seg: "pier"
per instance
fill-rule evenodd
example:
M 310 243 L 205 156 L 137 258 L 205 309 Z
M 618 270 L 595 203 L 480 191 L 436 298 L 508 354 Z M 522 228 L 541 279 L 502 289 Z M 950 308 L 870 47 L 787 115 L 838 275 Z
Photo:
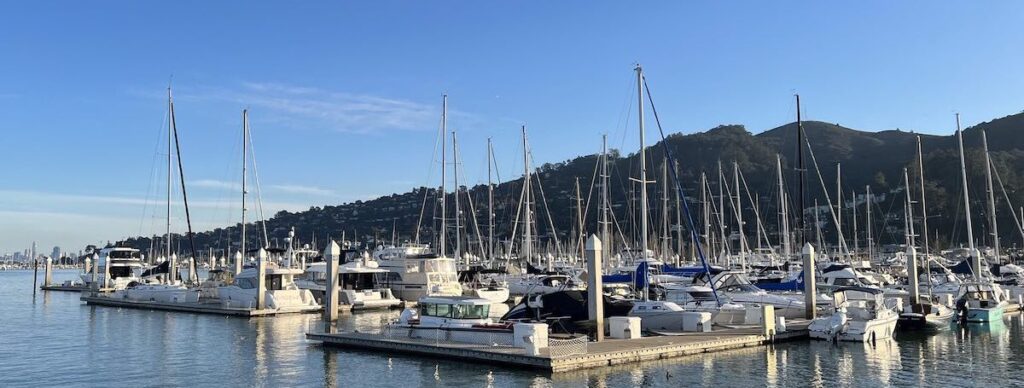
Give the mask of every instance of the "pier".
M 712 332 L 662 336 L 653 336 L 636 339 L 609 339 L 599 342 L 587 342 L 585 346 L 566 352 L 555 346 L 543 347 L 538 355 L 529 355 L 525 349 L 508 346 L 491 346 L 478 344 L 443 342 L 421 338 L 396 338 L 376 334 L 352 332 L 344 333 L 306 333 L 307 339 L 321 342 L 328 346 L 418 355 L 500 365 L 545 371 L 554 373 L 673 358 L 703 353 L 766 345 L 774 342 L 807 338 L 807 321 L 788 323 L 788 331 L 769 337 L 763 335 L 761 326 L 719 329 Z
M 171 303 L 151 301 L 141 301 L 129 300 L 84 294 L 80 299 L 88 305 L 154 310 L 206 314 L 211 314 L 241 317 L 257 317 L 290 314 L 316 313 L 323 309 L 319 307 L 291 310 L 240 308 L 223 307 L 217 302 L 203 303 L 205 302 L 193 303 L 185 302 Z

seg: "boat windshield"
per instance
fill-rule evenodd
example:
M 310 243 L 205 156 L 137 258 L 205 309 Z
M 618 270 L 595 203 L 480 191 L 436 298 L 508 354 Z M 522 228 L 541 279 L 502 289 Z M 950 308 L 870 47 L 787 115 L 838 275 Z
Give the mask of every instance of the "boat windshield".
M 448 318 L 461 319 L 486 319 L 489 315 L 489 305 L 440 304 L 434 303 L 424 303 L 420 305 L 420 315 L 424 316 Z
M 108 252 L 107 256 L 112 259 L 122 259 L 137 258 L 141 258 L 141 254 L 139 251 L 131 250 L 115 250 Z
M 424 261 L 424 272 L 456 273 L 456 269 L 455 264 L 453 260 L 445 259 L 432 259 Z

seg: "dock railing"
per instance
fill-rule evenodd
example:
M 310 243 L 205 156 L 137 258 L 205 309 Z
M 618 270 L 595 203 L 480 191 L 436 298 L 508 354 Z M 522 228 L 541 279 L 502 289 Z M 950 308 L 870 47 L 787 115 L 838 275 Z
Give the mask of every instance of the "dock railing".
M 577 355 L 582 355 L 587 353 L 588 336 L 579 336 L 568 339 L 548 338 L 548 344 L 549 354 L 551 358 L 556 358 Z
M 492 347 L 514 347 L 514 338 L 512 332 L 481 331 L 473 330 L 456 330 L 436 328 L 416 328 L 400 327 L 388 324 L 382 324 L 379 333 L 383 338 L 407 341 L 411 340 L 429 343 L 436 346 L 449 345 L 460 345 L 471 344 L 484 345 Z

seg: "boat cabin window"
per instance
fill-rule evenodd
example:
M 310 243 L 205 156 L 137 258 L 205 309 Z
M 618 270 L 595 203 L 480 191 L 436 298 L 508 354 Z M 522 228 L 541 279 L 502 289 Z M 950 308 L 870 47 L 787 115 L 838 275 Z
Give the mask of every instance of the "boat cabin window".
M 244 278 L 236 278 L 235 283 L 239 288 L 246 289 L 253 289 L 257 287 L 257 280 L 254 278 L 246 277 Z
M 833 285 L 840 286 L 859 286 L 860 284 L 858 283 L 856 279 L 850 278 L 835 278 L 833 281 Z
M 131 267 L 119 266 L 111 266 L 110 273 L 111 279 L 114 279 L 124 277 L 128 277 L 132 276 L 132 272 Z
M 405 273 L 417 273 L 421 271 L 421 268 L 420 263 L 411 261 L 406 263 Z
M 116 250 L 108 252 L 107 256 L 112 259 L 120 259 L 137 258 L 141 258 L 141 252 L 137 251 Z
M 432 303 L 424 303 L 420 305 L 420 316 L 424 316 L 459 319 L 486 319 L 489 315 L 489 305 L 438 304 Z
M 453 260 L 439 259 L 433 259 L 424 261 L 424 272 L 436 272 L 451 273 L 455 273 L 456 271 L 455 265 Z

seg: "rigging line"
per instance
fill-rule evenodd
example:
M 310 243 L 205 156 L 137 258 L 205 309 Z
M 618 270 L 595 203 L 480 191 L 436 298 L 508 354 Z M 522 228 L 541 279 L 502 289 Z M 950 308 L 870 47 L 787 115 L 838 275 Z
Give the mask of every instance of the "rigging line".
M 758 206 L 754 206 L 754 210 L 755 216 L 757 223 L 757 231 L 760 233 L 771 250 L 774 254 L 774 248 L 770 240 L 767 232 L 762 222 Z M 749 202 L 753 203 L 755 202 L 751 194 L 743 173 L 739 170 L 739 177 L 748 198 Z
M 543 186 L 540 179 L 540 174 L 538 171 L 535 175 L 537 176 L 537 185 L 539 189 L 541 196 L 541 201 L 543 202 L 547 217 L 549 222 L 550 228 L 549 232 L 554 240 L 556 252 L 562 252 L 559 243 L 559 239 L 553 221 L 546 197 L 544 193 Z M 530 152 L 531 160 L 533 157 L 532 152 Z
M 156 176 L 156 166 L 157 158 L 160 154 L 159 151 L 162 140 L 163 128 L 166 123 L 165 119 L 168 116 L 164 115 L 161 118 L 160 128 L 157 132 L 157 139 L 155 143 L 151 164 L 150 173 L 145 199 L 143 205 L 142 216 L 139 225 L 139 234 L 141 237 L 144 223 L 148 210 L 149 202 L 154 191 Z M 151 230 L 156 227 L 151 224 Z M 153 221 L 155 223 L 155 212 L 154 214 Z
M 822 177 L 820 169 L 817 163 L 816 158 L 808 137 L 805 132 L 803 135 L 808 151 L 810 157 L 820 184 L 832 219 L 834 223 L 833 225 L 837 227 L 837 236 L 840 243 L 839 249 L 841 254 L 848 257 L 850 254 L 849 250 L 842 232 L 838 227 L 839 224 L 837 216 L 832 204 L 827 188 Z
M 178 134 L 176 127 L 176 121 L 173 112 L 173 102 L 172 102 L 169 109 L 170 113 L 170 120 L 173 131 L 177 160 L 179 174 L 186 217 L 186 221 L 188 229 L 188 234 L 192 258 L 196 257 L 194 238 L 194 234 L 192 228 L 186 188 L 182 161 L 181 159 L 180 146 Z M 190 268 L 191 276 L 195 273 L 194 269 Z
M 260 183 L 254 147 L 251 132 L 251 124 L 247 121 L 247 127 L 244 129 L 247 133 L 249 141 L 248 148 L 249 146 L 252 167 L 256 185 L 257 203 L 257 207 L 263 231 L 264 247 L 269 247 L 269 242 L 265 216 L 263 208 L 261 184 Z M 243 148 L 247 145 L 243 144 Z
M 679 192 L 685 192 L 681 182 L 678 178 L 677 167 L 674 158 L 668 145 L 664 131 L 661 125 L 659 116 L 653 102 L 650 89 L 646 82 L 646 77 L 641 77 L 657 126 L 662 139 L 661 143 L 666 156 L 670 162 L 672 179 L 675 184 L 676 188 Z M 711 274 L 711 270 L 701 246 L 696 226 L 693 220 L 689 207 L 689 202 L 684 195 L 681 201 L 688 226 L 690 230 L 691 240 L 696 247 L 696 250 L 703 266 L 710 280 Z M 715 287 L 710 287 L 715 298 L 716 303 L 720 308 L 722 304 Z
M 473 224 L 477 239 L 478 247 L 480 250 L 481 257 L 486 256 L 486 251 L 484 250 L 483 239 L 480 230 L 476 212 L 473 203 L 471 188 L 467 186 L 466 196 Z M 454 154 L 455 163 L 461 165 L 460 153 L 456 147 Z M 465 182 L 469 182 L 463 169 L 461 174 Z M 457 186 L 455 188 L 455 195 L 458 196 L 461 188 Z M 460 209 L 456 208 L 456 217 L 459 217 Z
M 1017 217 L 1016 211 L 1013 207 L 1013 205 L 1004 186 L 998 171 L 995 167 L 995 162 L 990 159 L 991 168 L 994 174 L 1002 192 L 1007 205 L 1010 209 L 1010 213 L 1016 225 L 1018 230 L 1024 239 L 1024 228 L 1022 228 L 1021 220 Z
M 430 191 L 430 187 L 429 185 L 434 171 L 435 163 L 437 157 L 438 143 L 440 143 L 440 135 L 435 137 L 435 144 L 432 150 L 431 162 L 429 164 L 427 179 L 423 187 L 424 189 L 424 195 L 418 219 L 416 225 L 414 240 L 416 244 L 420 244 L 420 233 L 424 216 L 427 201 Z M 439 117 L 438 128 L 438 134 L 443 130 L 441 122 L 443 120 Z M 433 228 L 433 220 L 431 223 L 431 228 Z
M 586 201 L 582 210 L 582 218 L 585 226 L 587 222 L 587 217 L 593 192 L 597 182 L 596 178 L 601 164 L 602 158 L 601 156 L 598 156 L 595 165 L 590 184 Z M 584 232 L 582 229 L 579 233 L 581 238 L 585 238 Z

